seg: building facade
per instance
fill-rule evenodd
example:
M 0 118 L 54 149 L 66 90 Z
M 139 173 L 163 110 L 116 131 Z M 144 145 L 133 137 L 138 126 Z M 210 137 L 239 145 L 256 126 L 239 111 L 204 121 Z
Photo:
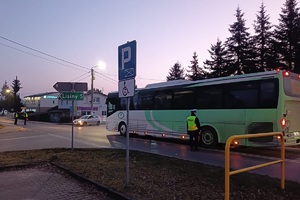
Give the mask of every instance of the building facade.
M 48 112 L 48 110 L 58 105 L 58 97 L 60 93 L 56 92 L 50 92 L 48 93 L 43 93 L 26 96 L 25 97 L 25 101 L 26 111 L 30 111 L 38 113 L 44 112 Z
M 100 116 L 103 121 L 107 120 L 106 119 L 106 101 L 107 95 L 100 92 L 95 91 L 93 94 L 93 108 L 92 110 L 91 95 L 89 92 L 84 92 L 84 100 L 74 100 L 74 107 L 72 108 L 72 101 L 70 100 L 64 100 L 60 98 L 60 92 L 53 92 L 37 94 L 33 95 L 25 96 L 25 103 L 26 111 L 31 111 L 35 113 L 48 113 L 49 115 L 50 121 L 55 122 L 61 122 L 61 118 L 70 118 L 72 114 L 72 110 L 74 108 L 74 117 L 77 118 L 83 115 L 91 114 L 95 114 Z
M 90 114 L 94 114 L 98 115 L 102 117 L 106 116 L 106 101 L 107 95 L 104 94 L 100 92 L 94 92 L 93 97 L 93 108 L 92 110 L 91 95 L 88 93 L 84 93 L 84 99 L 82 100 L 78 100 L 74 101 L 74 115 L 76 116 L 80 116 Z M 58 104 L 58 109 L 70 109 L 71 112 L 72 110 L 72 101 L 59 99 Z

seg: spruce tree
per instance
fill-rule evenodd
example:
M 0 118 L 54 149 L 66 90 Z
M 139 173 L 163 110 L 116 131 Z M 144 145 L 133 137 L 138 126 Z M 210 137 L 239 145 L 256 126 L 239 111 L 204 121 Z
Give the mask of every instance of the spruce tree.
M 255 57 L 255 67 L 256 67 L 255 71 L 264 71 L 271 70 L 277 67 L 276 64 L 274 67 L 274 57 L 272 57 L 272 47 L 271 49 L 272 43 L 272 31 L 271 33 L 272 26 L 270 22 L 269 23 L 270 18 L 268 14 L 266 14 L 266 12 L 264 4 L 262 3 L 260 7 L 260 10 L 256 16 L 256 19 L 253 24 L 255 33 L 253 37 L 252 36 L 253 42 L 253 49 Z
M 13 107 L 15 112 L 20 110 L 20 108 L 22 105 L 21 100 L 18 94 L 18 93 L 22 87 L 21 86 L 20 80 L 18 80 L 17 75 L 15 81 L 14 79 L 11 86 L 13 90 L 13 103 L 14 101 Z
M 9 110 L 10 106 L 9 105 L 10 95 L 11 95 L 9 86 L 8 85 L 6 80 L 4 84 L 2 87 L 0 96 L 1 96 L 0 106 L 0 110 L 2 115 L 4 114 L 4 110 Z
M 228 38 L 225 44 L 227 48 L 227 55 L 230 60 L 230 66 L 228 67 L 228 71 L 229 75 L 233 75 L 240 74 L 249 73 L 254 71 L 253 67 L 251 51 L 250 36 L 249 32 L 247 31 L 248 29 L 245 25 L 246 20 L 242 17 L 244 17 L 244 13 L 242 13 L 241 9 L 238 7 L 235 14 L 237 21 L 235 22 L 231 25 L 230 26 L 229 30 L 232 36 Z
M 192 65 L 188 66 L 189 70 L 187 70 L 188 73 L 186 75 L 187 79 L 190 80 L 194 81 L 195 80 L 200 80 L 205 78 L 205 71 L 199 67 L 198 58 L 198 56 L 195 51 L 193 54 L 193 59 L 191 62 L 190 60 L 191 64 Z
M 184 74 L 184 70 L 179 62 L 176 62 L 173 66 L 169 71 L 169 75 L 166 77 L 167 81 L 178 80 L 183 80 L 185 79 Z
M 224 46 L 218 37 L 217 42 L 215 45 L 211 45 L 211 49 L 209 50 L 208 50 L 210 54 L 211 60 L 208 60 L 204 61 L 204 68 L 209 71 L 207 77 L 210 78 L 222 77 L 230 75 L 227 72 L 228 61 L 226 57 L 227 56 L 227 52 Z
M 300 23 L 299 9 L 297 6 L 297 0 L 286 0 L 281 11 L 279 21 L 279 25 L 277 25 L 274 32 L 275 36 L 275 46 L 279 55 L 282 67 L 283 68 L 300 74 L 300 65 L 299 61 L 300 47 Z
M 8 85 L 6 80 L 2 87 L 1 92 L 1 96 L 5 98 L 8 94 L 10 90 L 9 86 Z

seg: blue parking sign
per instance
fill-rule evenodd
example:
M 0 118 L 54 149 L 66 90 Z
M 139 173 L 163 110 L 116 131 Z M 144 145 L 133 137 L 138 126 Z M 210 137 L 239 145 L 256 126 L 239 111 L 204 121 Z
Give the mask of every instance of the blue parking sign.
M 118 47 L 118 73 L 119 81 L 127 80 L 130 79 L 134 79 L 136 75 L 136 49 L 137 43 L 134 39 L 134 41 L 128 42 Z

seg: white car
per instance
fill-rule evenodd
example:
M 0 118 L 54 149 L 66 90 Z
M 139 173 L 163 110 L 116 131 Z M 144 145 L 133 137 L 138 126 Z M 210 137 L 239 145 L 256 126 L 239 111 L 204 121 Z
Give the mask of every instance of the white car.
M 101 121 L 99 116 L 97 115 L 84 115 L 79 118 L 74 120 L 73 123 L 75 125 L 86 126 L 91 125 L 95 125 L 99 126 L 100 125 L 100 121 Z

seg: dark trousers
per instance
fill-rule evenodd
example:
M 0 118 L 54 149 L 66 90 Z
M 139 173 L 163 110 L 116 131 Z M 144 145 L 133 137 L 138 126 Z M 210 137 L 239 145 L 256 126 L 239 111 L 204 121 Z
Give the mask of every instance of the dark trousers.
M 24 125 L 26 125 L 26 123 L 27 119 L 25 117 L 24 119 Z
M 14 124 L 18 124 L 17 123 L 18 118 L 15 118 L 15 120 Z
M 188 133 L 190 140 L 190 146 L 191 150 L 195 150 L 198 149 L 198 142 L 199 132 L 198 130 L 196 131 L 189 131 Z

